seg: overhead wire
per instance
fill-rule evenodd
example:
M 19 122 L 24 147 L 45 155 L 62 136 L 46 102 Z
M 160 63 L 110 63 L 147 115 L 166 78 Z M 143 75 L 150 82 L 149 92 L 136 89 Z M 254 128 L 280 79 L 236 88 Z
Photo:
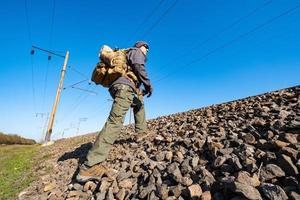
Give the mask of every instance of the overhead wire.
M 81 88 L 74 86 L 71 87 L 71 88 L 79 90 L 85 92 L 87 92 L 94 95 L 98 95 L 98 93 L 91 90 L 89 90 Z
M 54 26 L 55 12 L 56 4 L 56 0 L 53 0 L 52 12 L 51 23 L 50 31 L 49 42 L 49 46 L 50 50 L 52 48 L 53 32 Z
M 31 29 L 29 21 L 28 8 L 28 4 L 27 0 L 25 0 L 24 4 L 25 8 L 25 15 L 27 30 L 28 34 L 28 38 L 30 42 L 30 45 L 32 45 L 32 40 Z
M 243 38 L 248 36 L 270 24 L 279 19 L 291 13 L 300 8 L 300 4 L 297 4 L 297 5 L 293 7 L 286 10 L 278 15 L 275 16 L 268 20 L 263 23 L 260 24 L 252 29 L 251 30 L 239 35 L 239 36 L 211 50 L 200 57 L 196 59 L 181 67 L 181 69 L 185 68 L 191 65 L 200 61 L 222 49 L 223 49 L 238 41 Z M 174 71 L 172 72 L 167 74 L 163 77 L 155 81 L 156 82 L 157 82 L 161 81 L 170 76 L 177 73 L 179 71 Z
M 88 96 L 92 94 L 94 95 L 98 95 L 98 93 L 94 91 L 90 90 L 88 90 L 88 86 L 89 88 L 91 84 L 90 81 L 90 77 L 89 77 L 85 74 L 72 65 L 68 65 L 67 67 L 71 70 L 84 78 L 84 79 L 72 84 L 67 86 L 63 88 L 64 90 L 69 88 L 79 90 L 77 91 L 81 91 L 81 92 L 75 100 L 74 102 L 75 102 L 71 107 L 70 111 L 65 112 L 63 115 L 63 117 L 61 123 L 65 121 L 66 119 L 70 117 L 73 112 L 77 109 L 80 104 L 84 102 L 84 101 Z M 88 82 L 88 84 L 85 88 L 75 87 L 76 86 L 85 82 Z M 83 94 L 86 93 L 85 95 Z
M 79 105 L 83 103 L 85 99 L 90 95 L 88 94 L 84 94 L 86 95 L 81 94 L 77 99 L 76 103 L 73 104 L 70 110 L 71 111 L 66 112 L 63 116 L 62 121 L 61 119 L 61 123 L 63 122 L 71 116 L 79 106 Z
M 34 110 L 36 113 L 36 102 L 35 87 L 35 83 L 34 79 L 35 81 L 34 70 L 34 59 L 32 55 L 30 59 L 31 67 L 31 84 L 32 82 L 31 86 L 32 88 L 33 102 Z
M 34 112 L 36 112 L 36 100 L 35 87 L 35 83 L 34 78 L 35 80 L 34 71 L 34 61 L 32 55 L 30 59 L 31 67 L 31 86 L 33 102 Z M 32 43 L 32 36 L 30 23 L 29 19 L 28 8 L 28 4 L 27 0 L 25 0 L 24 4 L 25 12 L 25 17 L 27 29 L 28 35 L 28 39 L 31 47 Z
M 49 41 L 49 49 L 53 48 L 52 47 L 53 28 L 54 26 L 55 10 L 56 1 L 54 0 L 53 1 L 52 12 L 51 17 L 52 15 L 51 20 L 50 30 Z M 43 107 L 44 107 L 46 95 L 47 84 L 48 80 L 49 66 L 50 64 L 51 54 L 49 54 L 48 57 L 46 68 L 45 76 L 44 81 L 43 98 Z
M 171 6 L 167 8 L 167 10 L 153 23 L 151 27 L 144 32 L 141 36 L 141 38 L 144 38 L 154 30 L 154 29 L 164 18 L 175 6 L 178 2 L 178 0 L 175 0 Z
M 189 51 L 187 53 L 186 51 L 179 55 L 176 55 L 172 60 L 176 59 L 177 63 L 179 58 L 181 60 L 184 58 L 188 55 L 190 55 L 191 52 L 198 49 L 203 46 L 209 42 L 214 40 L 218 37 L 222 35 L 233 28 L 234 27 L 250 17 L 254 15 L 264 8 L 269 5 L 274 1 L 272 0 L 268 0 L 263 3 L 263 4 L 256 7 L 245 15 L 242 16 L 225 27 L 214 33 L 212 35 L 200 42 L 193 42 L 196 44 L 191 47 L 189 47 Z M 167 64 L 160 68 L 162 69 L 166 69 Z
M 233 22 L 229 25 L 212 35 L 203 41 L 199 43 L 196 43 L 192 49 L 198 48 L 202 46 L 208 42 L 212 41 L 213 40 L 217 37 L 221 35 L 229 30 L 238 24 L 247 19 L 258 12 L 265 7 L 269 5 L 274 1 L 272 0 L 268 0 L 261 5 L 255 8 L 245 15 L 239 18 Z
M 46 97 L 46 93 L 47 85 L 48 77 L 49 69 L 50 61 L 48 58 L 47 62 L 45 75 L 44 82 L 43 94 L 43 98 L 42 102 L 43 106 L 42 107 L 44 108 L 45 101 Z
M 82 80 L 70 85 L 63 88 L 64 90 L 68 88 L 70 88 L 74 86 L 82 83 L 88 81 L 88 79 L 83 79 L 85 80 Z
M 87 75 L 83 73 L 73 66 L 68 66 L 68 68 L 69 68 L 76 73 L 87 79 L 90 79 Z
M 68 119 L 70 115 L 71 117 L 71 113 L 73 113 L 76 108 L 77 110 L 77 108 L 87 97 L 93 93 L 93 95 L 98 95 L 98 93 L 94 91 L 88 89 L 91 85 L 89 84 L 84 87 L 86 88 L 82 88 L 76 87 L 75 86 L 85 82 L 89 80 L 87 79 L 85 79 L 70 85 L 65 88 L 71 88 L 76 89 L 80 91 L 82 91 L 78 96 L 74 102 L 75 102 L 71 107 L 70 111 L 65 112 L 63 115 L 64 117 L 62 118 L 64 122 L 67 117 Z M 85 96 L 84 94 L 85 92 Z
M 129 43 L 130 39 L 137 34 L 138 34 L 143 26 L 144 25 L 145 25 L 154 14 L 157 11 L 164 1 L 165 0 L 160 0 L 159 2 L 151 11 L 144 19 L 137 27 L 135 30 L 133 35 L 131 35 L 131 38 L 129 38 L 128 37 L 127 43 Z

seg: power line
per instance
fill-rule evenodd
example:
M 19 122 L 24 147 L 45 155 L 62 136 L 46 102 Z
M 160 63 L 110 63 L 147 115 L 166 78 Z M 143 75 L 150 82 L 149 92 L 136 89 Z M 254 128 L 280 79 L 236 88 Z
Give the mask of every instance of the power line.
M 85 92 L 90 93 L 92 95 L 98 95 L 98 93 L 91 90 L 89 90 L 77 87 L 73 86 L 71 88 L 79 90 Z
M 70 88 L 74 86 L 82 83 L 88 81 L 88 79 L 83 79 L 85 80 L 82 80 L 73 84 L 70 85 L 63 88 L 64 90 L 68 88 Z
M 178 0 L 175 0 L 171 6 L 161 15 L 159 19 L 154 22 L 150 28 L 146 31 L 143 33 L 141 38 L 147 37 L 145 36 L 148 35 L 163 19 L 175 6 L 177 4 Z
M 25 0 L 25 5 L 24 3 L 25 9 L 25 16 L 27 29 L 29 42 L 30 42 L 30 45 L 32 45 L 32 42 L 31 29 L 29 21 L 28 11 L 28 7 L 27 0 Z
M 46 73 L 44 81 L 43 99 L 43 103 L 42 106 L 44 107 L 45 97 L 46 91 L 46 87 L 48 86 L 46 86 L 48 74 L 49 62 L 51 58 L 50 55 L 54 55 L 60 57 L 65 58 L 65 56 L 58 53 L 55 53 L 55 51 L 48 50 L 32 45 L 31 56 L 32 54 L 32 58 L 33 56 L 34 55 L 36 50 L 38 50 L 48 53 L 48 60 Z M 32 67 L 32 87 L 34 99 L 35 99 L 35 95 L 34 80 L 34 75 L 33 62 L 33 57 L 32 59 L 31 63 Z M 34 101 L 35 103 L 35 100 Z
M 91 92 L 96 94 L 97 96 L 98 94 L 98 93 L 87 89 L 90 87 L 90 84 L 86 85 L 86 87 L 84 89 L 82 88 L 78 89 L 77 87 L 74 88 L 74 86 L 84 82 L 88 80 L 83 80 L 81 81 L 80 81 L 65 88 L 69 88 L 70 87 L 74 89 L 77 89 L 81 91 L 84 91 L 80 93 L 74 102 L 75 102 L 71 107 L 70 111 L 64 113 L 62 120 L 63 118 L 63 122 L 69 114 L 70 115 L 69 113 L 75 112 L 74 111 L 83 101 L 83 100 L 89 96 L 90 95 L 86 93 L 84 97 L 84 92 L 92 93 Z
M 71 70 L 85 78 L 89 80 L 90 79 L 87 75 L 83 73 L 73 66 L 68 66 Z
M 149 20 L 154 14 L 162 4 L 164 1 L 165 0 L 160 0 L 159 2 L 154 8 L 139 25 L 134 32 L 133 36 L 131 38 L 139 32 L 144 24 L 146 24 Z M 130 37 L 127 41 L 127 44 L 130 40 Z
M 289 14 L 296 10 L 300 7 L 300 4 L 297 4 L 296 6 L 289 9 L 270 19 L 259 25 L 255 27 L 249 31 L 244 33 L 224 44 L 218 47 L 213 49 L 200 57 L 194 60 L 187 64 L 180 68 L 185 68 L 193 64 L 202 60 L 218 51 L 227 47 L 245 37 L 252 34 L 253 33 L 270 24 L 284 16 Z M 176 73 L 177 73 L 177 71 L 173 71 L 173 72 L 166 75 L 158 80 L 154 81 L 157 82 L 158 82 Z
M 265 7 L 272 3 L 273 0 L 269 0 L 267 1 L 261 5 L 255 8 L 245 15 L 239 18 L 235 21 L 229 25 L 212 35 L 203 41 L 199 43 L 194 45 L 195 46 L 191 48 L 193 49 L 197 49 L 202 46 L 208 42 L 212 41 L 213 40 L 217 37 L 221 35 L 229 30 L 238 24 L 247 19 L 258 12 Z
M 32 55 L 30 59 L 31 67 L 31 84 L 32 82 L 31 86 L 32 88 L 32 92 L 33 102 L 34 110 L 36 113 L 36 102 L 35 87 L 35 83 L 34 78 L 35 80 L 34 76 L 35 78 L 34 73 L 34 59 Z
M 52 46 L 53 32 L 54 23 L 55 15 L 56 0 L 53 0 L 52 12 L 51 23 L 50 31 L 49 42 L 49 47 L 51 50 Z
M 98 114 L 100 113 L 106 109 L 108 108 L 108 104 L 110 104 L 110 100 L 106 100 L 108 101 L 105 101 L 104 105 L 101 107 L 100 107 L 99 111 L 94 114 L 88 118 L 93 118 L 100 115 Z
M 55 52 L 59 52 L 57 51 L 47 50 L 40 47 L 39 47 L 32 45 L 33 53 L 31 54 L 33 54 L 35 49 L 37 49 L 45 52 L 49 54 L 49 55 L 53 55 L 63 58 L 65 58 L 65 56 Z
M 51 53 L 50 55 L 49 53 L 48 58 L 46 69 L 45 77 L 44 82 L 43 99 L 43 105 L 42 103 L 43 107 L 44 107 L 46 95 L 47 84 L 48 78 L 49 68 L 51 57 Z M 52 13 L 50 29 L 49 42 L 49 49 L 53 48 L 52 47 L 53 28 L 54 24 L 55 8 L 55 2 L 57 1 L 53 0 Z
M 42 103 L 43 107 L 44 107 L 46 95 L 47 84 L 49 69 L 50 61 L 48 58 L 47 62 L 46 71 L 44 81 L 43 97 L 43 105 Z
M 200 42 L 196 44 L 189 48 L 189 51 L 186 51 L 180 55 L 178 55 L 172 59 L 172 60 L 176 59 L 178 62 L 178 57 L 180 60 L 190 54 L 191 51 L 199 49 L 199 47 L 203 46 L 207 43 L 214 40 L 226 32 L 230 30 L 238 24 L 252 16 L 257 13 L 262 9 L 267 6 L 271 4 L 273 0 L 268 0 L 268 1 L 257 7 L 256 7 L 245 15 L 244 15 L 240 17 L 236 20 L 227 26 L 211 35 L 211 36 Z M 161 68 L 163 69 L 167 68 L 166 67 L 166 65 Z
M 73 105 L 71 108 L 71 110 L 64 114 L 61 123 L 63 122 L 71 116 L 71 114 L 73 114 L 75 110 L 79 107 L 80 104 L 84 102 L 84 101 L 89 95 L 90 94 L 85 94 L 83 97 L 82 93 L 77 100 L 78 101 L 74 104 Z
M 36 98 L 35 91 L 34 70 L 34 61 L 32 55 L 30 59 L 31 67 L 31 86 L 32 92 L 33 104 L 35 112 L 36 112 Z M 31 29 L 29 20 L 28 9 L 28 5 L 27 0 L 25 0 L 24 4 L 25 10 L 25 16 L 27 29 L 28 35 L 28 39 L 31 46 L 32 44 L 32 40 Z

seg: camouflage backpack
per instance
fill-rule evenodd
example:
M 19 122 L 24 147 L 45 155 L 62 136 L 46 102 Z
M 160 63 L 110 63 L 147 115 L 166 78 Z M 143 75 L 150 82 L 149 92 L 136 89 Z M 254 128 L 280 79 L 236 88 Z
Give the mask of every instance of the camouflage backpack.
M 94 82 L 98 85 L 102 85 L 104 87 L 108 87 L 118 78 L 122 76 L 127 77 L 132 82 L 133 82 L 135 86 L 137 82 L 137 78 L 135 75 L 127 64 L 126 53 L 127 55 L 128 49 L 118 49 L 114 50 L 109 47 L 110 46 L 104 45 L 100 50 L 99 56 L 100 60 L 93 71 L 91 79 Z

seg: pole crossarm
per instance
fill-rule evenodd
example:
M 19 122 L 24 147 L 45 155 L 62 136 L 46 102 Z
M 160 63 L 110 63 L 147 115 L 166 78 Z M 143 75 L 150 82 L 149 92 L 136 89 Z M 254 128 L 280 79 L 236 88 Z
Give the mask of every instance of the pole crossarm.
M 44 49 L 33 45 L 32 46 L 33 49 L 37 49 L 48 53 L 52 55 L 55 55 L 59 57 L 65 58 L 66 56 L 56 53 L 53 51 Z

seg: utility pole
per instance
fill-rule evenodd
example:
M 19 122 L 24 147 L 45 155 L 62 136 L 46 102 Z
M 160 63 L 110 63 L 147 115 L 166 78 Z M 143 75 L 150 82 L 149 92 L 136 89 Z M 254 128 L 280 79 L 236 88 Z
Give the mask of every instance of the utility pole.
M 64 132 L 70 129 L 68 128 L 64 128 L 62 133 L 62 137 L 61 135 L 62 139 L 64 136 Z
M 46 134 L 45 139 L 45 143 L 50 142 L 53 126 L 56 112 L 60 97 L 61 91 L 63 87 L 64 76 L 65 76 L 67 65 L 69 57 L 69 51 L 67 51 L 65 57 L 63 66 L 61 72 L 61 76 L 57 90 L 56 95 L 50 116 L 50 117 Z
M 78 123 L 76 136 L 78 136 L 79 132 L 79 130 L 81 122 L 87 121 L 88 118 L 79 118 Z
M 36 46 L 32 46 L 32 48 L 30 52 L 31 55 L 34 55 L 36 50 L 37 50 L 48 53 L 48 60 L 51 60 L 51 56 L 53 55 L 59 57 L 64 58 L 64 63 L 61 72 L 61 76 L 57 90 L 56 95 L 52 109 L 51 116 L 50 114 L 50 119 L 48 125 L 47 131 L 45 137 L 45 142 L 44 146 L 52 144 L 50 142 L 51 135 L 55 117 L 57 107 L 59 102 L 60 96 L 61 91 L 63 86 L 63 82 L 66 70 L 69 57 L 69 51 L 66 52 L 66 55 L 62 55 L 54 51 L 49 50 L 41 48 Z M 41 114 L 42 113 L 38 113 L 37 112 L 36 117 Z M 47 121 L 48 119 L 48 118 L 49 114 L 47 117 Z
M 45 123 L 43 127 L 42 136 L 42 140 L 43 140 L 46 134 L 46 130 L 47 124 L 49 117 L 49 112 L 45 114 L 47 114 L 45 121 Z

